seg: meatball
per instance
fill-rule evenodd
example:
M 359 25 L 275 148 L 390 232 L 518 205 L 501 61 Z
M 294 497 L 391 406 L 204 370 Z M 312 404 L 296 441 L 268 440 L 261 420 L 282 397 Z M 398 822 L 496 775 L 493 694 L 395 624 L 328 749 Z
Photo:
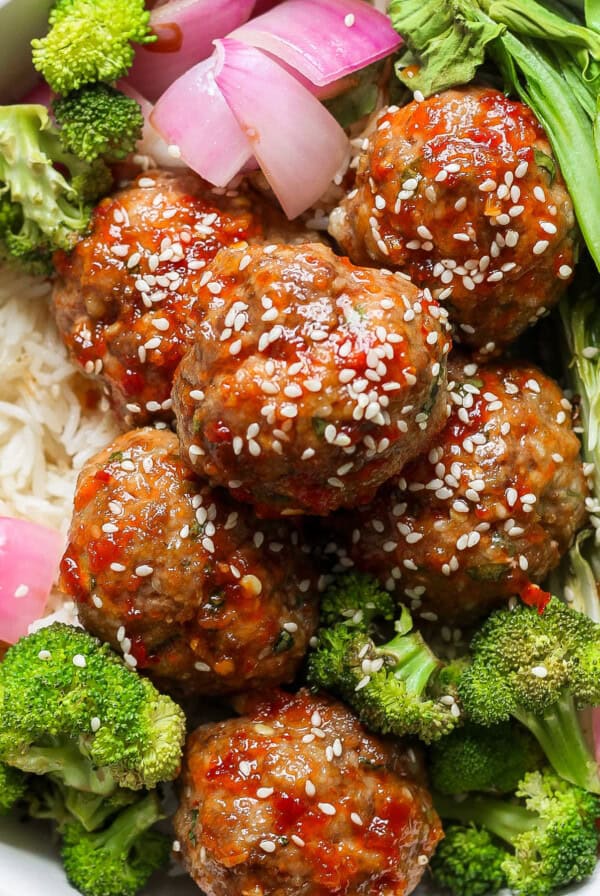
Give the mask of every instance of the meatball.
M 238 499 L 253 502 L 262 516 L 304 513 L 325 515 L 339 506 L 352 506 L 371 497 L 379 485 L 400 470 L 406 461 L 419 453 L 445 420 L 446 357 L 449 345 L 443 309 L 399 275 L 355 267 L 323 245 L 244 247 L 221 251 L 212 267 L 212 278 L 207 285 L 215 299 L 178 371 L 172 395 L 181 444 L 195 469 L 214 484 L 227 486 Z
M 138 177 L 131 185 L 101 202 L 94 213 L 90 234 L 81 240 L 70 254 L 58 253 L 55 260 L 58 276 L 53 297 L 55 315 L 60 332 L 75 362 L 106 385 L 114 409 L 127 428 L 156 420 L 172 420 L 170 393 L 174 371 L 190 339 L 201 310 L 197 305 L 198 289 L 207 275 L 205 269 L 220 248 L 239 242 L 290 239 L 298 231 L 266 202 L 250 192 L 216 191 L 192 173 L 153 172 Z
M 414 778 L 414 755 L 396 743 L 369 735 L 344 706 L 328 698 L 301 691 L 294 696 L 280 692 L 251 704 L 245 717 L 203 726 L 189 736 L 180 788 L 181 802 L 173 823 L 187 869 L 206 896 L 287 896 L 324 896 L 328 894 L 404 896 L 415 888 L 443 831 L 427 792 Z
M 381 264 L 404 270 L 416 285 L 430 288 L 435 297 L 447 306 L 459 340 L 489 355 L 512 341 L 558 300 L 573 272 L 576 232 L 572 203 L 544 132 L 529 108 L 490 88 L 471 88 L 448 91 L 402 108 L 390 107 L 380 120 L 359 161 L 356 187 L 331 215 L 330 232 L 356 264 Z
M 579 442 L 571 427 L 570 406 L 555 383 L 534 367 L 518 363 L 500 363 L 481 366 L 453 358 L 450 368 L 452 412 L 444 430 L 433 442 L 428 454 L 407 465 L 394 488 L 384 490 L 362 513 L 338 518 L 342 567 L 352 561 L 363 571 L 371 572 L 425 619 L 464 623 L 485 614 L 495 606 L 518 593 L 529 601 L 536 594 L 530 583 L 540 583 L 557 564 L 585 519 L 586 482 L 579 456 Z
M 124 653 L 127 663 L 147 672 L 159 685 L 175 693 L 216 695 L 292 681 L 316 627 L 315 580 L 307 553 L 297 532 L 282 522 L 257 524 L 249 507 L 235 505 L 227 495 L 198 480 L 181 460 L 176 435 L 164 430 L 142 429 L 124 434 L 85 465 L 79 478 L 67 549 L 61 564 L 61 587 L 78 602 L 79 616 L 86 628 Z

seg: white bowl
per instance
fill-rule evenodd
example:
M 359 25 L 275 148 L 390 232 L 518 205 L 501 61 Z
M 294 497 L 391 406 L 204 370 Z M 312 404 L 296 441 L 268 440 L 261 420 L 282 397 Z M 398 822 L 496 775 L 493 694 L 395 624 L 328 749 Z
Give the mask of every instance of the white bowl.
M 66 881 L 58 856 L 57 846 L 50 840 L 47 827 L 9 819 L 0 819 L 0 896 L 42 896 L 78 896 Z M 35 75 L 31 65 L 29 42 L 33 37 L 43 34 L 47 23 L 47 14 L 53 0 L 0 0 L 0 101 L 5 103 L 19 100 L 34 82 Z M 162 876 L 145 892 L 145 896 L 198 896 L 198 890 L 188 878 Z M 566 896 L 600 896 L 600 864 L 593 879 L 578 887 L 570 888 Z M 435 895 L 428 890 L 429 896 Z

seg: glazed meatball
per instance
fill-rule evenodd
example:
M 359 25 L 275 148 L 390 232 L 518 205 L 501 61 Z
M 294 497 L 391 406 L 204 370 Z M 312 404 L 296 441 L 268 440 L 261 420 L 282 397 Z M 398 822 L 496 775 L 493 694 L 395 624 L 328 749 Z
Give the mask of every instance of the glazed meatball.
M 160 686 L 177 693 L 216 695 L 292 681 L 316 626 L 315 577 L 298 532 L 279 522 L 257 524 L 249 507 L 235 505 L 227 495 L 196 479 L 180 458 L 176 436 L 167 430 L 140 429 L 123 435 L 86 464 L 79 478 L 68 544 L 61 567 L 62 588 L 78 602 L 80 619 L 87 629 L 123 652 L 128 663 L 148 673 Z
M 405 462 L 418 453 L 445 421 L 446 356 L 449 346 L 443 309 L 399 275 L 355 267 L 323 245 L 246 247 L 222 251 L 212 265 L 212 278 L 206 286 L 216 297 L 177 373 L 173 395 L 179 435 L 185 453 L 197 471 L 217 485 L 227 486 L 238 499 L 254 503 L 261 516 L 309 513 L 323 516 L 339 506 L 352 506 L 371 497 L 378 486 L 401 469 Z
M 332 214 L 330 231 L 354 263 L 385 265 L 404 270 L 416 285 L 430 288 L 435 298 L 447 305 L 458 339 L 488 355 L 509 343 L 557 301 L 572 275 L 576 236 L 572 203 L 544 132 L 528 107 L 490 88 L 470 88 L 445 92 L 400 108 L 390 107 L 380 120 L 359 161 L 356 187 Z
M 138 177 L 131 185 L 101 202 L 93 215 L 90 234 L 81 240 L 70 254 L 60 253 L 56 256 L 57 279 L 53 299 L 57 325 L 73 359 L 84 371 L 99 378 L 106 386 L 114 409 L 127 428 L 156 420 L 172 420 L 170 396 L 173 374 L 192 335 L 200 309 L 197 305 L 197 295 L 208 265 L 219 249 L 239 241 L 290 240 L 298 230 L 264 200 L 249 192 L 216 191 L 192 173 L 153 172 Z
M 414 778 L 414 757 L 396 742 L 384 741 L 367 733 L 346 708 L 330 699 L 302 691 L 293 696 L 280 692 L 251 706 L 242 718 L 202 726 L 188 740 L 181 785 L 181 801 L 174 823 L 183 858 L 190 874 L 207 896 L 241 896 L 255 893 L 264 896 L 325 896 L 329 894 L 399 896 L 412 892 L 443 832 L 427 791 Z
M 481 616 L 513 595 L 535 600 L 536 590 L 530 583 L 540 583 L 557 564 L 585 519 L 586 484 L 579 455 L 579 442 L 571 427 L 570 406 L 556 384 L 534 367 L 524 364 L 492 364 L 483 367 L 453 359 L 450 369 L 452 412 L 444 430 L 433 442 L 428 453 L 406 467 L 395 488 L 383 490 L 369 508 L 337 521 L 343 533 L 342 566 L 353 560 L 358 568 L 372 573 L 426 619 L 465 622 Z

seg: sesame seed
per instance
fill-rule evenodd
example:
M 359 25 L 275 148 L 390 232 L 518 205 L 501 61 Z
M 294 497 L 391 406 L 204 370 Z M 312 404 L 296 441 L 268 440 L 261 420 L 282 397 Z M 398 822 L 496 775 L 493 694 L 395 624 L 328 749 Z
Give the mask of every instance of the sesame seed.
M 413 95 L 415 101 L 421 103 L 419 102 L 423 102 L 425 98 L 423 94 L 420 90 L 416 90 Z
M 274 792 L 274 787 L 263 787 L 258 789 L 256 794 L 259 799 L 266 799 L 270 797 Z
M 292 834 L 290 838 L 297 846 L 301 848 L 305 846 L 305 841 L 297 835 L 296 834 Z
M 352 812 L 350 816 L 352 822 L 358 826 L 363 826 L 363 822 L 359 814 L 355 812 Z
M 306 795 L 310 797 L 314 797 L 316 793 L 316 788 L 312 781 L 308 780 L 305 783 L 305 791 Z
M 42 660 L 49 660 L 51 657 L 51 652 L 47 650 L 40 650 L 38 654 L 38 658 Z
M 276 848 L 276 844 L 272 841 L 262 840 L 259 845 L 262 850 L 266 853 L 271 853 L 275 852 Z
M 548 247 L 550 243 L 546 240 L 539 240 L 534 244 L 532 251 L 534 255 L 539 255 L 543 254 Z
M 566 265 L 561 265 L 558 271 L 558 274 L 561 279 L 568 279 L 572 274 L 573 270 L 570 266 L 565 264 Z
M 86 658 L 80 654 L 76 654 L 73 658 L 72 662 L 76 667 L 81 668 L 85 668 L 87 664 Z
M 93 733 L 95 733 L 99 730 L 101 726 L 101 722 L 99 718 L 97 717 L 93 717 L 90 723 L 90 727 Z
M 116 562 L 112 562 L 110 565 L 110 569 L 115 572 L 124 572 L 126 568 L 124 565 Z
M 542 665 L 532 667 L 531 671 L 534 676 L 538 678 L 543 679 L 547 677 L 548 671 L 546 667 Z
M 354 14 L 351 13 L 346 15 L 344 19 L 344 23 L 346 27 L 352 27 L 355 23 L 355 18 Z
M 370 681 L 370 677 L 369 675 L 365 675 L 359 682 L 355 688 L 356 693 L 357 692 L 361 690 L 368 685 Z
M 139 577 L 146 577 L 150 575 L 154 572 L 153 567 L 146 565 L 141 565 L 135 568 L 135 574 Z
M 328 803 L 318 803 L 318 807 L 321 812 L 325 815 L 330 816 L 334 816 L 337 810 L 332 804 Z

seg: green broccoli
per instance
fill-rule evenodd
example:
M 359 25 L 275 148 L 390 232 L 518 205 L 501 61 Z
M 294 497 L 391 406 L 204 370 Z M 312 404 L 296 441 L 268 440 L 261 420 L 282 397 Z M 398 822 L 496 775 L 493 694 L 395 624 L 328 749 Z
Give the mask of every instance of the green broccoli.
M 121 812 L 106 829 L 90 833 L 78 824 L 66 825 L 63 836 L 62 859 L 68 879 L 84 896 L 134 896 L 142 888 L 153 873 L 167 863 L 170 851 L 170 842 L 167 837 L 149 829 L 164 816 L 156 794 L 152 793 Z
M 428 769 L 432 787 L 443 794 L 459 794 L 471 791 L 488 791 L 500 793 L 513 792 L 525 774 L 540 768 L 544 761 L 544 755 L 538 743 L 526 729 L 515 723 L 505 722 L 486 728 L 468 723 L 463 727 L 452 732 L 440 742 L 432 745 L 429 751 Z
M 457 724 L 460 714 L 453 695 L 438 690 L 438 681 L 443 664 L 428 647 L 420 633 L 413 631 L 412 617 L 404 606 L 399 609 L 400 616 L 392 626 L 394 607 L 390 597 L 368 576 L 349 574 L 337 581 L 324 595 L 322 607 L 323 627 L 319 630 L 316 648 L 309 657 L 308 679 L 313 689 L 329 690 L 339 695 L 351 705 L 363 723 L 371 729 L 400 736 L 412 734 L 427 742 L 431 742 L 448 733 Z M 390 641 L 380 644 L 385 627 L 396 631 Z
M 8 813 L 17 802 L 22 799 L 25 794 L 27 787 L 27 776 L 20 771 L 5 764 L 0 761 L 0 816 Z
M 179 770 L 185 727 L 184 713 L 170 698 L 159 693 L 149 681 L 133 672 L 109 648 L 82 630 L 59 624 L 54 624 L 22 639 L 8 650 L 0 667 L 0 760 L 32 774 L 50 774 L 66 786 L 110 797 L 119 786 L 131 789 L 152 788 L 159 782 L 174 779 Z
M 104 825 L 109 818 L 125 807 L 139 799 L 139 792 L 118 787 L 109 797 L 86 791 L 75 790 L 49 775 L 31 775 L 29 779 L 29 784 L 26 795 L 28 814 L 34 818 L 52 821 L 58 830 L 62 831 L 68 823 L 76 822 L 88 831 L 96 830 Z
M 104 84 L 97 84 L 82 88 L 56 100 L 53 105 L 55 117 L 60 129 L 60 137 L 66 149 L 85 161 L 91 162 L 100 157 L 108 161 L 117 161 L 124 158 L 133 151 L 142 134 L 144 119 L 140 106 L 135 100 L 112 87 Z
M 589 791 L 600 794 L 600 779 L 596 763 L 582 731 L 577 712 L 582 707 L 600 705 L 600 626 L 553 597 L 542 614 L 524 605 L 519 605 L 513 610 L 498 610 L 487 619 L 471 643 L 472 662 L 463 674 L 458 689 L 466 713 L 477 725 L 490 726 L 514 717 L 534 735 L 558 775 Z
M 435 806 L 442 818 L 477 827 L 463 829 L 460 836 L 456 833 L 464 869 L 462 877 L 457 866 L 458 858 L 452 859 L 452 841 L 432 865 L 433 871 L 440 882 L 450 886 L 458 896 L 465 896 L 464 883 L 472 877 L 473 895 L 482 893 L 483 882 L 492 883 L 486 874 L 492 870 L 496 878 L 498 866 L 504 874 L 508 887 L 524 896 L 548 896 L 556 889 L 584 879 L 594 871 L 600 837 L 596 822 L 600 809 L 600 798 L 567 782 L 549 771 L 528 773 L 515 791 L 519 802 L 490 797 L 471 797 L 458 801 L 452 798 L 438 795 L 434 797 Z M 505 844 L 505 854 L 501 862 L 493 847 L 495 842 L 480 838 L 477 828 L 481 828 Z M 482 864 L 486 861 L 490 863 L 487 869 Z
M 113 177 L 102 160 L 90 165 L 65 150 L 57 130 L 50 121 L 47 109 L 39 104 L 0 106 L 0 238 L 3 255 L 10 259 L 23 262 L 24 266 L 36 273 L 47 269 L 52 250 L 57 248 L 70 249 L 81 232 L 88 226 L 91 212 L 91 203 L 110 189 Z
M 449 825 L 444 827 L 445 836 L 436 851 L 430 862 L 430 868 L 434 881 L 457 896 L 488 896 L 506 886 L 506 876 L 502 865 L 507 856 L 507 850 L 498 844 L 486 830 L 471 826 Z
M 21 269 L 33 275 L 48 276 L 52 271 L 52 254 L 49 246 L 40 241 L 40 233 L 36 225 L 30 221 L 25 222 L 21 206 L 11 200 L 7 192 L 0 194 L 0 262 L 17 266 Z
M 114 82 L 125 75 L 131 66 L 134 58 L 132 43 L 145 44 L 156 40 L 149 27 L 150 15 L 143 0 L 57 0 L 49 16 L 50 30 L 46 36 L 32 41 L 34 65 L 55 93 L 66 94 L 84 85 L 98 81 Z

